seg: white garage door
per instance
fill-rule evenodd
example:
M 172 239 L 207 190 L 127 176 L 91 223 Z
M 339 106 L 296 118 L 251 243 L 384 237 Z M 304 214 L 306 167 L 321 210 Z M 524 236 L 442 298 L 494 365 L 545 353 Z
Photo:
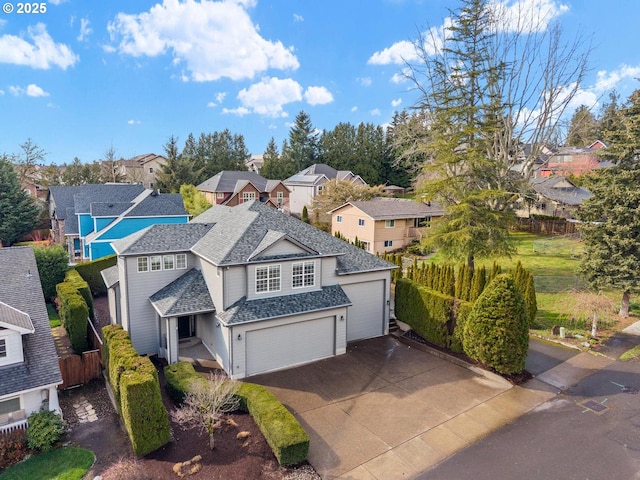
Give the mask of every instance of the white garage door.
M 274 327 L 250 331 L 246 333 L 247 369 L 247 376 L 259 373 L 285 368 L 333 356 L 335 352 L 335 316 L 322 318 Z
M 377 280 L 379 281 L 366 282 L 358 284 L 346 285 L 341 286 L 353 304 L 352 306 L 348 307 L 347 328 L 347 341 L 351 341 L 380 336 L 384 334 L 384 312 L 386 304 L 384 293 L 384 280 Z

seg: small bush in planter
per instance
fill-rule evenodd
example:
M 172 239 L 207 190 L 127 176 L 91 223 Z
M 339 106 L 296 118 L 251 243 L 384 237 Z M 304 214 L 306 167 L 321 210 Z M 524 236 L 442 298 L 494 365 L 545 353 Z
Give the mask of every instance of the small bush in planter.
M 47 452 L 61 437 L 65 429 L 65 423 L 59 414 L 48 410 L 42 410 L 29 416 L 28 420 L 27 441 L 29 448 Z

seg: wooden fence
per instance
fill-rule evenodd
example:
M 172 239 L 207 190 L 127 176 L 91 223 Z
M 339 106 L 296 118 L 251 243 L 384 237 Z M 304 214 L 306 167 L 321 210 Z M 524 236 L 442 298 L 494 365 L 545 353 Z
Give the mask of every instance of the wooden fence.
M 89 326 L 89 344 L 93 349 L 82 353 L 81 355 L 71 355 L 64 358 L 60 357 L 58 359 L 63 382 L 59 389 L 65 389 L 84 384 L 94 379 L 102 377 L 102 341 L 91 321 L 88 318 Z
M 521 231 L 527 231 L 532 233 L 536 233 L 550 235 L 569 235 L 578 233 L 577 222 L 571 222 L 563 220 L 555 219 L 520 218 L 518 220 L 517 229 Z

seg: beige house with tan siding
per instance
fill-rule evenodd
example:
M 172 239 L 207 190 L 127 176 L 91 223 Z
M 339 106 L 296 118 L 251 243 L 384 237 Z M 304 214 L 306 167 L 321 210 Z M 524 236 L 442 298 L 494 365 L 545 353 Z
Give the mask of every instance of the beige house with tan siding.
M 358 240 L 364 243 L 365 249 L 372 253 L 382 253 L 386 251 L 392 251 L 404 248 L 422 237 L 435 221 L 443 215 L 443 209 L 434 202 L 426 203 L 405 199 L 380 197 L 369 201 L 354 201 L 346 203 L 328 213 L 332 215 L 331 232 L 334 236 L 338 233 L 350 241 Z

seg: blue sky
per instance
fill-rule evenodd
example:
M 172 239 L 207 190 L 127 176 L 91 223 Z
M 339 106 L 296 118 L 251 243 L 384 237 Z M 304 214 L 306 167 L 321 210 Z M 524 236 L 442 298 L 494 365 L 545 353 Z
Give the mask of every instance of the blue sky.
M 280 148 L 298 111 L 306 111 L 317 129 L 333 129 L 338 122 L 388 124 L 394 111 L 412 107 L 417 95 L 402 77 L 403 59 L 411 55 L 406 43 L 430 27 L 441 28 L 450 8 L 458 6 L 457 1 L 433 0 L 236 0 L 218 1 L 196 0 L 132 1 L 48 0 L 44 12 L 18 13 L 19 2 L 0 0 L 4 7 L 0 17 L 0 153 L 19 153 L 19 145 L 29 137 L 47 152 L 46 163 L 69 163 L 75 156 L 86 162 L 102 158 L 109 146 L 124 158 L 151 152 L 160 153 L 170 135 L 178 136 L 181 148 L 188 134 L 228 130 L 243 135 L 250 153 L 263 153 L 271 136 Z M 640 17 L 640 2 L 624 0 L 496 0 L 513 7 L 517 2 L 546 12 L 562 25 L 568 39 L 579 31 L 593 43 L 590 71 L 574 102 L 598 108 L 613 87 L 625 98 L 640 85 L 640 54 L 637 22 Z

